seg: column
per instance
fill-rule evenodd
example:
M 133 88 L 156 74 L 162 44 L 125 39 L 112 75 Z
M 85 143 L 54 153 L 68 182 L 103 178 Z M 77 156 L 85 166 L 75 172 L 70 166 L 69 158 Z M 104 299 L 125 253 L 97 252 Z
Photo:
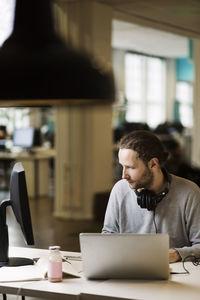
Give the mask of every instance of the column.
M 194 103 L 193 107 L 194 121 L 193 135 L 192 148 L 192 162 L 200 166 L 200 138 L 199 140 L 200 134 L 200 85 L 200 40 L 195 39 L 194 42 L 194 63 L 195 69 L 194 88 Z
M 110 190 L 112 186 L 112 109 L 110 105 L 98 105 L 93 106 L 68 106 L 56 108 L 56 162 L 55 167 L 56 176 L 55 187 L 56 193 L 55 198 L 54 215 L 60 217 L 74 219 L 91 219 L 93 216 L 93 198 L 96 193 Z M 60 33 L 65 40 L 77 48 L 99 57 L 107 63 L 111 63 L 111 31 L 112 11 L 110 7 L 91 1 L 84 1 L 80 0 L 75 2 L 56 2 L 56 13 L 58 18 L 57 22 Z

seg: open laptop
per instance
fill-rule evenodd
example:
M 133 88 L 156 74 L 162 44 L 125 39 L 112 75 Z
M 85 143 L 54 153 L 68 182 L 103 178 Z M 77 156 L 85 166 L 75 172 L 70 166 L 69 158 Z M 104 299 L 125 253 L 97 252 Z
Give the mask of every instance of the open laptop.
M 169 257 L 168 253 L 169 247 L 169 238 L 168 234 L 112 234 L 90 233 L 80 233 L 79 237 L 81 252 L 83 263 L 83 271 L 86 278 L 91 279 L 138 279 L 168 279 L 169 275 Z

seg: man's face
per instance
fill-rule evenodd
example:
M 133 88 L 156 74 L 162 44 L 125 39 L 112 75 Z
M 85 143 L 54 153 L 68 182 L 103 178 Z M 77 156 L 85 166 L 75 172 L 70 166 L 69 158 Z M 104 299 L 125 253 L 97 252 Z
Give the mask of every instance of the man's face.
M 131 149 L 120 149 L 118 154 L 119 158 L 119 163 L 122 165 L 123 169 L 122 178 L 127 180 L 129 184 L 132 189 L 137 189 L 141 188 L 150 189 L 151 186 L 154 178 L 153 173 L 149 166 L 146 166 L 142 160 L 138 158 L 137 157 L 137 152 Z

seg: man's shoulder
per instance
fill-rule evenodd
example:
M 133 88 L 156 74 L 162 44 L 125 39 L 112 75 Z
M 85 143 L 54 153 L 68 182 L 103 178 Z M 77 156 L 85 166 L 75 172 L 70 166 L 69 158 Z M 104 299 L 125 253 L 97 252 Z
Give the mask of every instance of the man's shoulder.
M 178 176 L 173 174 L 170 174 L 171 180 L 173 182 L 182 184 L 191 185 L 197 186 L 194 182 L 190 180 L 183 177 Z
M 188 179 L 171 174 L 170 173 L 171 180 L 171 184 L 172 188 L 179 189 L 181 189 L 183 191 L 187 191 L 187 190 L 191 192 L 192 191 L 199 193 L 200 193 L 200 189 L 198 185 L 194 182 Z

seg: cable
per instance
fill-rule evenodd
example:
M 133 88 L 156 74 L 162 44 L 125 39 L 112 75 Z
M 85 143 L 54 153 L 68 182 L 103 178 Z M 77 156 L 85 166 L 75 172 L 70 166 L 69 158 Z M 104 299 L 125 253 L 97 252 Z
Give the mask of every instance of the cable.
M 185 263 L 187 260 L 192 258 L 191 262 L 192 262 L 194 266 L 199 266 L 200 264 L 200 257 L 197 257 L 193 255 L 189 255 L 185 257 L 182 262 L 183 268 L 186 271 L 182 272 L 170 272 L 170 274 L 190 274 L 190 272 L 186 269 L 185 264 Z M 157 235 L 158 231 L 158 230 L 155 218 L 156 208 L 153 211 L 153 221 L 155 229 L 155 232 Z
M 187 260 L 192 258 L 192 260 L 190 260 L 193 264 L 195 266 L 199 266 L 200 264 L 200 257 L 197 257 L 193 255 L 188 255 L 190 256 L 186 256 L 182 262 L 183 270 L 184 268 L 185 272 L 170 272 L 170 274 L 190 274 L 190 272 L 186 269 L 185 264 L 185 263 Z
M 183 269 L 186 271 L 182 272 L 170 272 L 170 274 L 190 274 L 190 272 L 186 269 L 185 264 L 185 263 L 188 259 L 192 259 L 193 260 L 189 260 L 193 263 L 194 266 L 199 266 L 200 264 L 200 257 L 197 257 L 193 255 L 189 255 L 185 257 L 182 262 Z M 155 218 L 156 208 L 153 211 L 153 221 L 155 229 L 155 230 L 156 235 L 158 232 L 158 230 Z
M 184 262 L 185 264 L 186 260 L 191 258 L 194 259 L 190 261 L 192 262 L 194 266 L 199 266 L 200 264 L 200 257 L 197 257 L 193 255 L 191 255 L 186 257 L 185 257 L 183 261 L 183 267 L 186 272 L 189 273 L 189 272 L 185 267 Z
M 153 211 L 153 221 L 155 229 L 155 233 L 157 234 L 158 233 L 157 226 L 155 219 L 155 217 L 156 207 Z

